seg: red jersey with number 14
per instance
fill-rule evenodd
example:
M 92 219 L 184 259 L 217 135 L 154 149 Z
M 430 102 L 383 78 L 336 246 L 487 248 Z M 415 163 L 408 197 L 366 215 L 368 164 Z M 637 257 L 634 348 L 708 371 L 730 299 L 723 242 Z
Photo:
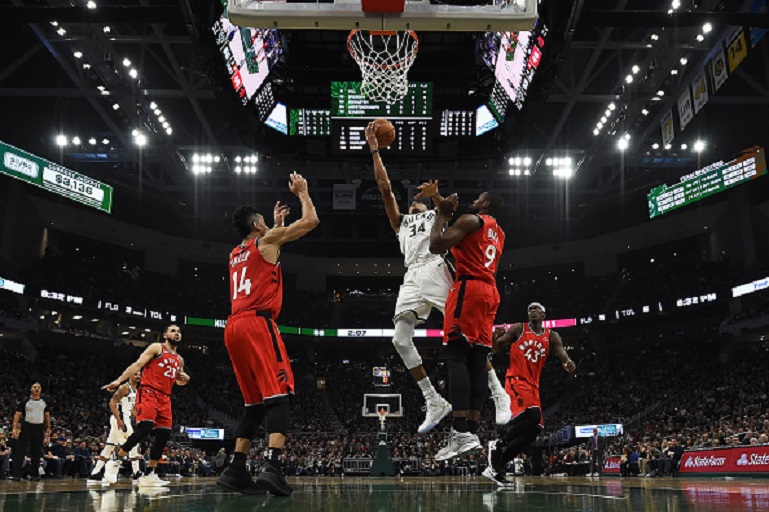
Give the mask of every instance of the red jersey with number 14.
M 506 377 L 519 379 L 525 381 L 534 387 L 539 389 L 540 376 L 546 362 L 549 353 L 550 329 L 544 328 L 542 333 L 538 334 L 531 330 L 528 323 L 524 323 L 522 332 L 518 340 L 510 346 L 510 362 Z
M 162 353 L 158 355 L 154 358 L 146 365 L 142 369 L 140 386 L 150 388 L 170 396 L 177 377 L 181 370 L 181 359 L 179 355 L 170 351 L 165 345 L 162 345 Z
M 263 311 L 271 313 L 273 319 L 278 318 L 282 305 L 282 275 L 280 265 L 267 262 L 262 255 L 258 248 L 258 238 L 234 248 L 230 255 L 230 284 L 231 314 L 235 315 L 244 311 Z
M 471 276 L 475 278 L 492 284 L 496 283 L 495 278 L 497 267 L 503 251 L 505 236 L 504 232 L 493 217 L 486 215 L 477 215 L 483 222 L 482 227 L 464 238 L 460 243 L 451 248 L 451 252 L 456 261 L 456 277 Z

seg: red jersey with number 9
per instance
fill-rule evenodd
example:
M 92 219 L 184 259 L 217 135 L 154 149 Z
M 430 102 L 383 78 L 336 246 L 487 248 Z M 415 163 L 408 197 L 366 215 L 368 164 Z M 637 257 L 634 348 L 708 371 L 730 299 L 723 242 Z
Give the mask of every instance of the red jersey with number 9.
M 231 314 L 235 315 L 245 311 L 263 311 L 271 313 L 273 319 L 278 318 L 282 305 L 282 275 L 280 265 L 267 262 L 262 255 L 258 248 L 258 238 L 234 248 L 230 255 L 230 283 Z
M 164 344 L 161 351 L 163 352 L 154 358 L 146 365 L 142 369 L 140 386 L 151 388 L 167 395 L 171 395 L 174 384 L 181 370 L 181 360 L 179 355 L 170 351 Z
M 548 357 L 550 338 L 550 329 L 544 327 L 542 333 L 538 334 L 531 330 L 528 323 L 524 323 L 522 333 L 516 342 L 512 343 L 510 350 L 510 363 L 505 377 L 519 379 L 525 381 L 535 388 L 539 389 L 540 376 Z
M 468 275 L 491 284 L 496 284 L 495 278 L 497 267 L 503 251 L 505 236 L 504 232 L 493 217 L 486 215 L 478 215 L 483 221 L 482 227 L 464 238 L 460 243 L 451 248 L 451 252 L 456 261 L 456 277 Z

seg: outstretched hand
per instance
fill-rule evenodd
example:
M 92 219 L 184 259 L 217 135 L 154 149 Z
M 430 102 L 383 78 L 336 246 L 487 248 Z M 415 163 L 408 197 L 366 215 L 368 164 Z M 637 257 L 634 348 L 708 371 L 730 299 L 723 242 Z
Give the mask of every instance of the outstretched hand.
M 438 206 L 439 213 L 450 216 L 457 210 L 458 206 L 458 197 L 456 193 L 446 197 Z
M 106 391 L 113 392 L 120 386 L 120 381 L 116 380 L 102 387 L 101 389 Z
M 376 129 L 379 124 L 377 121 L 371 121 L 367 126 L 365 130 L 365 134 L 367 142 L 371 151 L 378 150 L 379 148 L 378 140 L 376 136 Z
M 273 227 L 283 227 L 285 219 L 290 213 L 290 208 L 286 205 L 281 205 L 279 200 L 274 207 L 274 223 Z
M 414 199 L 420 199 L 430 197 L 436 197 L 440 195 L 438 189 L 439 180 L 430 180 L 417 187 L 419 193 L 414 196 Z
M 573 373 L 576 369 L 576 365 L 573 360 L 569 359 L 566 363 L 562 363 L 562 365 L 565 371 L 569 373 Z
M 299 174 L 295 172 L 290 174 L 289 181 L 289 188 L 292 193 L 298 196 L 303 193 L 307 193 L 308 189 L 308 185 L 306 179 Z

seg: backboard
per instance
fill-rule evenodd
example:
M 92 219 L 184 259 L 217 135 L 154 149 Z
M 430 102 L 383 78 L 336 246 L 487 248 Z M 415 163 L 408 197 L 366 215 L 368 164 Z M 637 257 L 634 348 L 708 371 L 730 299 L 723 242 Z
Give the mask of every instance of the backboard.
M 331 3 L 301 2 L 287 2 L 283 0 L 229 0 L 228 9 L 229 17 L 233 24 L 245 27 L 302 30 L 350 30 L 354 29 L 380 31 L 458 31 L 463 32 L 512 31 L 531 30 L 538 16 L 537 5 L 538 0 L 489 0 L 485 5 L 449 5 L 441 3 L 432 3 L 428 0 L 406 0 L 403 12 L 373 12 L 368 5 L 365 13 L 360 0 L 335 0 Z
M 404 411 L 402 405 L 402 394 L 364 394 L 362 413 L 362 417 L 373 418 L 380 418 L 379 413 L 380 409 L 386 409 L 388 418 L 398 417 L 403 417 Z

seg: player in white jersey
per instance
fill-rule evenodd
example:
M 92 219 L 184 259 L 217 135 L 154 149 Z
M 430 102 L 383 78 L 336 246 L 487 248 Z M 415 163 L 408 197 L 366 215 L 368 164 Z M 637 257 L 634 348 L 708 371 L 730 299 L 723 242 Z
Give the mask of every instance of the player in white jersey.
M 98 460 L 89 477 L 88 481 L 108 484 L 116 482 L 121 461 L 112 460 L 112 455 L 120 445 L 124 444 L 133 431 L 133 422 L 136 393 L 141 376 L 141 371 L 137 371 L 129 377 L 129 380 L 117 389 L 110 400 L 109 407 L 111 412 L 110 421 L 110 428 L 105 447 L 99 456 Z M 139 473 L 139 460 L 140 456 L 137 445 L 129 454 L 131 460 L 134 477 Z M 104 479 L 97 476 L 101 471 L 105 467 Z
M 404 363 L 422 391 L 426 401 L 426 418 L 418 429 L 418 433 L 427 433 L 452 411 L 451 405 L 436 391 L 423 367 L 421 358 L 413 342 L 415 325 L 425 322 L 433 307 L 443 313 L 447 297 L 453 282 L 452 270 L 443 256 L 429 252 L 430 233 L 437 216 L 436 210 L 431 210 L 421 201 L 415 200 L 410 204 L 408 214 L 401 213 L 391 187 L 390 181 L 380 155 L 376 135 L 375 120 L 366 127 L 366 137 L 373 156 L 375 178 L 384 202 L 386 212 L 392 228 L 397 235 L 407 271 L 399 291 L 394 318 L 394 332 L 393 343 Z M 509 398 L 489 362 L 489 384 L 497 412 L 497 423 L 504 424 L 510 421 L 511 415 Z M 437 182 L 430 184 L 434 191 L 423 186 L 421 195 L 433 197 L 437 204 L 443 199 L 437 194 Z

